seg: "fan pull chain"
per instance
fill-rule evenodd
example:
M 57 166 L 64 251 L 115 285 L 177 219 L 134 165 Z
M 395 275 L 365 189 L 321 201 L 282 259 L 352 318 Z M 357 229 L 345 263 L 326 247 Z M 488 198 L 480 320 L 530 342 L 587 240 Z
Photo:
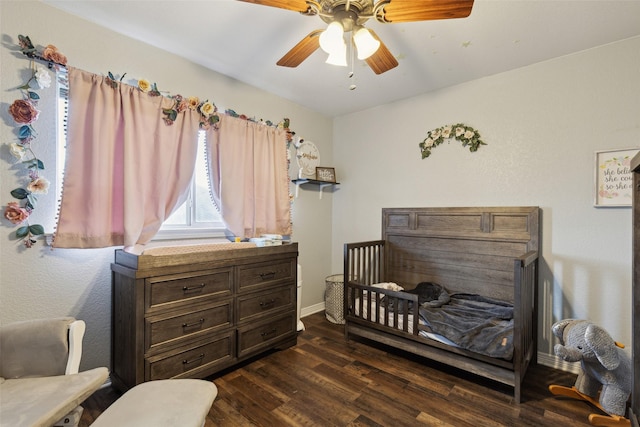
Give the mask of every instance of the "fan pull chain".
M 350 61 L 351 69 L 349 73 L 348 74 L 348 79 L 352 79 L 354 75 L 354 61 L 355 63 L 354 56 L 354 44 L 352 38 L 350 44 L 349 42 L 350 53 L 349 57 Z M 352 91 L 356 89 L 356 85 L 352 81 L 352 85 L 351 83 L 348 88 Z

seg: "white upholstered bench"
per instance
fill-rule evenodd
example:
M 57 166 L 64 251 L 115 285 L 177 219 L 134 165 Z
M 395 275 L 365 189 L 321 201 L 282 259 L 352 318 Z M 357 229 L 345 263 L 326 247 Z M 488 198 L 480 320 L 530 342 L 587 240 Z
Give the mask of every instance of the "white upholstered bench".
M 202 427 L 213 402 L 217 394 L 217 388 L 212 382 L 198 379 L 170 379 L 166 380 L 157 380 L 139 384 L 128 391 L 110 406 L 92 423 L 91 427 L 193 427 Z

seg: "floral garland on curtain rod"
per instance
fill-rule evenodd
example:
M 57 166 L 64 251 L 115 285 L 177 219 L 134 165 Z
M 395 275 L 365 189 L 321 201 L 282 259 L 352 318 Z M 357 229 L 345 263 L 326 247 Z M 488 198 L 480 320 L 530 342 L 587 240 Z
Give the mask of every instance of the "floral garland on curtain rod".
M 33 126 L 41 112 L 36 108 L 40 97 L 36 90 L 50 87 L 51 77 L 47 69 L 35 65 L 34 60 L 40 60 L 48 63 L 48 69 L 66 67 L 67 59 L 54 45 L 48 45 L 39 52 L 28 36 L 18 35 L 20 51 L 31 60 L 30 69 L 32 73 L 30 79 L 17 89 L 22 91 L 22 98 L 14 101 L 8 110 L 18 127 L 17 132 L 18 142 L 10 144 L 10 153 L 27 168 L 29 180 L 26 184 L 11 191 L 11 195 L 19 201 L 8 202 L 3 216 L 14 225 L 20 226 L 15 233 L 16 240 L 24 238 L 24 247 L 31 248 L 36 242 L 35 237 L 45 233 L 43 225 L 29 223 L 29 218 L 37 206 L 38 195 L 47 193 L 51 183 L 40 173 L 44 168 L 44 164 L 37 156 L 32 145 L 37 133 Z M 215 104 L 207 100 L 202 101 L 197 97 L 184 98 L 180 95 L 172 95 L 158 91 L 156 83 L 151 84 L 146 78 L 137 81 L 137 88 L 150 96 L 164 96 L 174 101 L 172 107 L 163 110 L 164 122 L 168 125 L 172 125 L 180 112 L 190 109 L 197 111 L 200 115 L 200 129 L 216 128 L 220 119 Z M 289 121 L 287 117 L 277 124 L 269 120 L 257 120 L 231 110 L 227 109 L 224 114 L 269 126 L 275 126 L 285 130 L 287 134 L 287 147 L 292 141 L 295 133 L 289 129 Z M 126 73 L 118 79 L 109 71 L 106 77 L 108 83 L 115 89 L 121 83 Z
M 419 145 L 422 155 L 422 160 L 430 156 L 432 149 L 441 144 L 446 140 L 453 138 L 461 142 L 463 147 L 469 147 L 470 152 L 476 152 L 481 145 L 488 145 L 480 139 L 480 135 L 478 131 L 471 127 L 461 123 L 450 125 L 448 125 L 434 129 L 428 132 L 426 137 Z
M 215 129 L 219 121 L 218 110 L 216 105 L 208 100 L 201 101 L 199 98 L 194 96 L 185 98 L 181 94 L 172 95 L 167 92 L 161 92 L 157 87 L 157 83 L 151 83 L 145 79 L 141 79 L 137 81 L 137 88 L 150 96 L 163 96 L 172 100 L 174 104 L 169 108 L 163 108 L 164 122 L 168 125 L 173 125 L 177 118 L 178 114 L 188 109 L 196 111 L 200 114 L 200 118 L 199 127 L 204 130 L 208 129 L 213 126 Z M 258 123 L 287 130 L 287 143 L 291 142 L 292 138 L 295 133 L 289 130 L 289 119 L 286 118 L 282 121 L 276 124 L 269 120 L 259 120 L 237 113 L 233 110 L 227 109 L 224 114 L 231 116 Z M 117 88 L 126 74 L 125 72 L 117 81 L 112 71 L 107 71 L 107 82 L 113 88 Z
M 36 208 L 39 195 L 48 193 L 50 183 L 40 172 L 45 169 L 44 164 L 37 156 L 32 145 L 37 133 L 33 125 L 38 119 L 40 112 L 36 107 L 40 98 L 36 90 L 50 87 L 52 78 L 47 69 L 35 65 L 35 59 L 42 60 L 48 62 L 50 68 L 65 66 L 68 59 L 54 46 L 50 44 L 40 52 L 36 50 L 28 36 L 19 35 L 19 44 L 21 52 L 31 59 L 30 66 L 31 76 L 27 82 L 18 88 L 22 93 L 22 98 L 14 101 L 9 108 L 10 114 L 18 126 L 17 132 L 18 142 L 10 143 L 10 153 L 27 168 L 28 180 L 24 186 L 16 188 L 10 194 L 19 201 L 8 202 L 3 215 L 14 225 L 18 225 L 15 235 L 18 240 L 24 238 L 24 244 L 28 249 L 36 242 L 35 237 L 44 234 L 44 229 L 41 224 L 29 224 L 29 217 Z

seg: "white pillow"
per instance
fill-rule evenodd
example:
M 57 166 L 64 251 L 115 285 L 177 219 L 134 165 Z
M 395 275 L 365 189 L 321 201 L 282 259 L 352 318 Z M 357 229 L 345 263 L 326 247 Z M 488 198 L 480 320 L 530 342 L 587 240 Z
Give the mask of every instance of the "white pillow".
M 403 291 L 404 289 L 403 287 L 396 284 L 397 283 L 389 282 L 380 282 L 382 283 L 377 283 L 370 285 L 371 287 L 389 290 L 396 291 Z M 362 294 L 363 298 L 367 298 L 368 291 L 364 290 Z M 372 298 L 376 296 L 377 292 L 372 292 L 374 295 Z M 382 298 L 386 297 L 382 294 Z
M 403 291 L 404 289 L 403 287 L 396 284 L 397 283 L 389 282 L 383 282 L 379 283 L 373 284 L 371 286 L 373 287 L 385 289 L 395 291 Z

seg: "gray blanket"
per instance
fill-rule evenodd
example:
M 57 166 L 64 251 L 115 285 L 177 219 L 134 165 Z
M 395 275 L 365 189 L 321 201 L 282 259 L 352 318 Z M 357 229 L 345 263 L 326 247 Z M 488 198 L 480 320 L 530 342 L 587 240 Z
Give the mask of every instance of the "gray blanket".
M 422 319 L 432 332 L 443 336 L 455 343 L 460 347 L 483 355 L 510 360 L 513 354 L 513 306 L 506 302 L 473 294 L 458 293 L 449 295 L 443 287 L 434 283 L 424 282 L 417 285 L 415 289 L 406 292 L 418 294 L 420 307 L 419 312 Z

